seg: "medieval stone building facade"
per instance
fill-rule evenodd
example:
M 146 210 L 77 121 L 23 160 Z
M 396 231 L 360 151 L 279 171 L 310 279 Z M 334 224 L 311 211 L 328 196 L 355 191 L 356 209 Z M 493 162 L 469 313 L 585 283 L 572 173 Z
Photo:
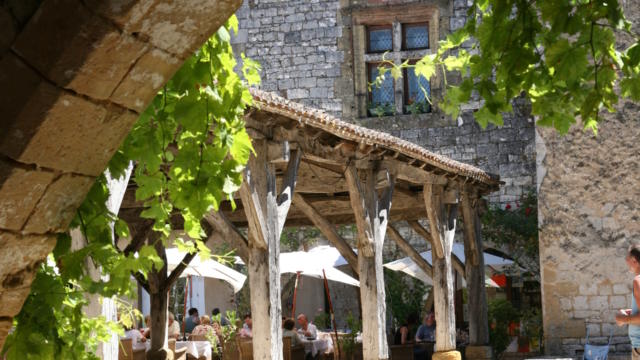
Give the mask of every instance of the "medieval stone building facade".
M 595 341 L 602 341 L 613 330 L 613 353 L 628 353 L 630 347 L 625 328 L 616 327 L 613 318 L 615 309 L 630 307 L 630 279 L 625 273 L 623 257 L 629 243 L 640 240 L 638 177 L 640 147 L 636 143 L 640 128 L 632 119 L 638 114 L 638 106 L 626 104 L 602 128 L 597 139 L 576 129 L 565 138 L 545 129 L 536 130 L 525 101 L 514 103 L 514 113 L 506 116 L 504 126 L 481 129 L 472 117 L 478 103 L 468 103 L 458 120 L 447 117 L 435 106 L 416 106 L 423 99 L 416 90 L 417 79 L 407 72 L 398 80 L 389 79 L 373 90 L 368 85 L 375 78 L 376 67 L 383 61 L 410 61 L 435 51 L 439 40 L 465 23 L 468 0 L 246 0 L 239 11 L 240 30 L 233 40 L 236 51 L 242 51 L 262 64 L 262 88 L 299 102 L 330 112 L 346 121 L 385 131 L 457 160 L 469 163 L 499 175 L 506 185 L 487 199 L 496 206 L 514 202 L 531 189 L 537 190 L 540 202 L 540 244 L 546 353 L 576 355 L 582 352 L 587 328 Z M 441 72 L 421 87 L 428 89 L 436 104 L 443 91 L 443 76 Z M 637 25 L 639 4 L 636 0 L 624 2 L 626 14 Z

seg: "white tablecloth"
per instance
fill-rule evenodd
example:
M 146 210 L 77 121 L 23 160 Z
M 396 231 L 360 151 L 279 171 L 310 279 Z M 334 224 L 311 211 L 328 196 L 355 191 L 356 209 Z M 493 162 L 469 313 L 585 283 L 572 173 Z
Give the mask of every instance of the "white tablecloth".
M 305 348 L 305 352 L 310 354 L 315 357 L 319 352 L 323 353 L 324 352 L 328 349 L 328 342 L 327 340 L 318 338 L 318 339 L 313 340 L 301 339 L 303 344 Z
M 176 350 L 178 350 L 186 347 L 187 349 L 186 353 L 191 355 L 197 358 L 201 356 L 205 356 L 207 360 L 212 360 L 212 350 L 210 342 L 206 341 L 176 341 Z

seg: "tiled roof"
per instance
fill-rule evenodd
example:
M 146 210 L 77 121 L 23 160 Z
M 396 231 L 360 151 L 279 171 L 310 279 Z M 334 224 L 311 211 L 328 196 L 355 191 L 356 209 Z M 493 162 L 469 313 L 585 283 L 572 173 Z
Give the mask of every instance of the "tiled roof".
M 473 179 L 487 185 L 494 190 L 500 185 L 499 176 L 488 173 L 483 170 L 468 164 L 462 163 L 432 152 L 418 145 L 385 133 L 345 122 L 327 113 L 286 99 L 273 93 L 255 89 L 250 89 L 254 99 L 254 104 L 259 110 L 274 112 L 302 123 L 308 126 L 320 129 L 341 138 L 398 152 L 406 156 L 431 165 L 448 173 Z

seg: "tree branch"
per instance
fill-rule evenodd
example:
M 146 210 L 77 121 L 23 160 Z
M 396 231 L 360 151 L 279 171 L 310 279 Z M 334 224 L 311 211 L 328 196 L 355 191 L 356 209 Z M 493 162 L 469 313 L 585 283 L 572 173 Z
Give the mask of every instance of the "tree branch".
M 185 269 L 191 261 L 197 254 L 199 252 L 190 253 L 186 254 L 182 260 L 177 266 L 170 274 L 167 279 L 164 285 L 165 289 L 169 289 L 180 276 Z
M 138 284 L 144 288 L 147 292 L 148 293 L 150 293 L 149 286 L 148 282 L 147 281 L 144 277 L 142 273 L 138 272 L 134 272 L 136 273 L 133 273 L 134 278 L 137 280 Z

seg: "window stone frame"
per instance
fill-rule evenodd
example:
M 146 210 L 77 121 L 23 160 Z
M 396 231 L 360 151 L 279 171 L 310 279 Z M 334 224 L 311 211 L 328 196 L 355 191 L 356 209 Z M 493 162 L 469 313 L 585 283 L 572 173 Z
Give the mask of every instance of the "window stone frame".
M 412 4 L 410 5 L 387 6 L 354 10 L 352 14 L 352 28 L 354 59 L 354 86 L 356 98 L 356 105 L 358 117 L 363 118 L 369 117 L 368 110 L 369 93 L 368 88 L 368 63 L 375 63 L 383 60 L 391 60 L 399 65 L 403 59 L 419 59 L 425 56 L 437 53 L 439 36 L 439 9 L 436 5 Z M 429 48 L 417 50 L 402 50 L 402 24 L 419 23 L 428 22 L 429 38 Z M 386 53 L 368 53 L 368 35 L 367 26 L 391 25 L 392 29 L 393 43 L 393 51 Z M 389 116 L 399 116 L 404 114 L 404 78 L 394 79 L 394 100 L 396 109 L 395 114 Z M 432 99 L 435 92 L 441 89 L 441 76 L 438 70 L 430 80 Z

